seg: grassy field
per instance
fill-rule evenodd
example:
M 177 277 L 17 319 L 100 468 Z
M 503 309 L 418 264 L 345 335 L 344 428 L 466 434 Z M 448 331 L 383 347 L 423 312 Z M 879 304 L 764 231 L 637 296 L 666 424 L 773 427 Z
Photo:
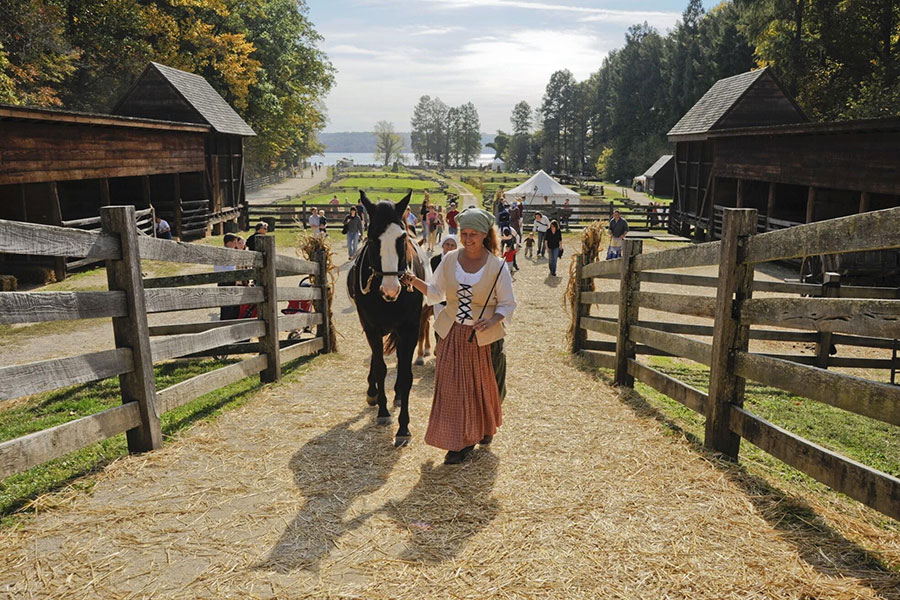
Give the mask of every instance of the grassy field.
M 304 202 L 315 204 L 328 204 L 335 193 L 343 206 L 348 203 L 355 204 L 359 199 L 358 190 L 347 188 L 298 196 L 284 204 L 300 204 Z M 397 202 L 405 196 L 407 192 L 388 192 L 375 189 L 364 188 L 369 199 L 373 201 L 377 199 L 387 199 Z M 432 203 L 446 205 L 447 194 L 439 192 L 429 192 Z M 424 191 L 414 189 L 411 201 L 414 204 L 421 204 L 424 198 Z
M 70 485 L 76 488 L 90 487 L 90 481 L 77 482 L 78 478 L 97 470 L 115 459 L 127 454 L 125 435 L 121 434 L 0 481 L 0 527 L 14 525 L 16 520 L 29 512 L 29 502 L 41 494 Z M 105 410 L 122 403 L 117 377 L 35 395 L 0 413 L 0 441 L 5 441 Z M 165 439 L 171 438 L 180 431 L 200 422 L 211 419 L 222 412 L 243 405 L 261 386 L 258 376 L 251 376 L 236 383 L 212 392 L 161 416 L 162 431 Z M 154 366 L 156 386 L 160 390 L 195 376 L 235 362 L 206 359 L 172 361 Z M 305 368 L 311 357 L 305 357 L 287 366 L 285 374 Z
M 417 179 L 413 179 L 408 177 L 390 177 L 350 177 L 337 180 L 332 187 L 373 190 L 393 188 L 394 189 L 400 188 L 418 190 L 432 189 L 436 190 L 440 188 L 436 182 Z

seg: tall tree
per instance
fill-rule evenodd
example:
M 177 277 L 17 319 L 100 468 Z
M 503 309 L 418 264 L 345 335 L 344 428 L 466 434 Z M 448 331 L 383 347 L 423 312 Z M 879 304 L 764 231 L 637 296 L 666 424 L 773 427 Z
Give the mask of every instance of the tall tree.
M 413 110 L 413 115 L 411 121 L 411 149 L 417 161 L 420 162 L 429 157 L 429 136 L 430 132 L 429 125 L 429 117 L 431 98 L 427 95 L 422 95 Z
M 460 155 L 463 165 L 467 167 L 475 161 L 481 152 L 481 143 L 480 122 L 476 108 L 470 101 L 459 108 L 460 114 Z
M 511 140 L 510 136 L 502 130 L 497 130 L 494 140 L 485 145 L 495 151 L 495 158 L 504 159 Z
M 380 121 L 374 126 L 375 142 L 375 160 L 380 161 L 386 166 L 402 160 L 402 153 L 405 149 L 405 143 L 403 138 L 395 131 L 393 123 L 385 121 Z
M 520 101 L 514 106 L 510 119 L 513 134 L 510 144 L 508 155 L 509 168 L 514 170 L 523 169 L 529 166 L 528 164 L 530 152 L 530 136 L 532 125 L 532 110 L 529 104 L 525 101 Z

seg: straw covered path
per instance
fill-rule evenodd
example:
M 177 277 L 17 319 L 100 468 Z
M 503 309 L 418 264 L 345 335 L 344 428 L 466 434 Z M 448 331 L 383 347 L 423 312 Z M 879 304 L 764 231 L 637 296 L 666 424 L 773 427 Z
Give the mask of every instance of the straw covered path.
M 58 494 L 39 500 L 46 508 L 13 530 L 0 531 L 0 598 L 371 598 L 375 599 L 484 598 L 895 598 L 896 573 L 842 569 L 839 556 L 812 551 L 764 511 L 765 493 L 749 487 L 735 468 L 720 465 L 665 428 L 567 355 L 564 337 L 568 319 L 561 303 L 565 281 L 548 279 L 545 263 L 524 262 L 515 284 L 521 306 L 509 328 L 510 392 L 503 409 L 505 422 L 491 450 L 477 449 L 469 462 L 453 467 L 441 465 L 443 452 L 422 443 L 431 398 L 433 361 L 416 368 L 412 402 L 412 446 L 399 450 L 390 446 L 394 428 L 379 428 L 364 401 L 367 349 L 341 283 L 334 312 L 341 335 L 340 353 L 320 358 L 288 376 L 284 383 L 265 387 L 251 402 L 170 440 L 161 451 L 119 460 L 97 475 L 92 490 Z

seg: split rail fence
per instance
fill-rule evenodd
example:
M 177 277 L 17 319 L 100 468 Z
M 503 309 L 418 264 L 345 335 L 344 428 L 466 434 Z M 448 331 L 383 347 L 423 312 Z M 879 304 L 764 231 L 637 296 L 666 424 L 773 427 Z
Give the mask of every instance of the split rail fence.
M 621 215 L 629 224 L 629 228 L 634 231 L 649 231 L 655 229 L 664 230 L 668 229 L 669 211 L 669 206 L 651 206 L 636 205 L 628 207 L 615 205 L 611 202 L 607 204 L 583 204 L 571 206 L 566 210 L 563 205 L 531 204 L 526 205 L 523 220 L 524 225 L 532 225 L 536 211 L 555 219 L 559 219 L 561 224 L 565 228 L 564 219 L 568 210 L 568 223 L 569 229 L 581 230 L 592 222 L 597 220 L 608 221 L 612 218 L 614 210 L 618 209 Z
M 261 239 L 261 252 L 233 250 L 140 236 L 135 224 L 134 206 L 101 207 L 101 231 L 91 231 L 0 220 L 0 253 L 86 258 L 105 261 L 109 291 L 41 292 L 0 292 L 0 324 L 112 318 L 115 347 L 107 350 L 0 368 L 0 405 L 15 398 L 118 376 L 123 405 L 0 443 L 0 479 L 124 432 L 130 453 L 148 451 L 162 446 L 160 415 L 217 389 L 258 373 L 262 382 L 278 381 L 284 363 L 320 351 L 329 352 L 326 258 L 322 253 L 314 262 L 276 254 L 273 236 Z M 157 391 L 153 363 L 200 354 L 258 353 L 233 364 L 210 371 Z M 149 327 L 147 315 L 243 304 L 257 304 L 258 318 Z M 233 270 L 142 280 L 141 261 L 150 259 L 169 262 L 232 266 Z M 313 300 L 316 312 L 287 315 L 280 314 L 278 305 L 293 300 Z M 316 326 L 314 338 L 279 343 L 279 333 Z M 278 286 L 278 276 L 313 275 L 314 286 Z M 206 284 L 231 283 L 253 279 L 257 286 L 195 287 Z M 257 337 L 259 343 L 242 342 Z
M 824 484 L 900 521 L 900 479 L 823 448 L 744 409 L 745 381 L 750 380 L 900 427 L 900 387 L 826 369 L 830 367 L 881 369 L 897 370 L 897 341 L 900 337 L 900 301 L 897 288 L 871 288 L 837 285 L 833 278 L 823 285 L 754 281 L 754 269 L 762 263 L 815 255 L 900 248 L 900 207 L 758 234 L 756 209 L 726 209 L 723 215 L 723 240 L 643 255 L 641 240 L 626 240 L 621 259 L 576 264 L 579 298 L 572 350 L 596 366 L 615 370 L 615 383 L 631 387 L 636 379 L 705 416 L 705 446 L 736 460 L 741 438 Z M 708 394 L 639 361 L 638 355 L 678 356 L 710 367 Z M 750 339 L 815 343 L 815 356 L 770 355 L 748 351 Z M 829 357 L 832 343 L 893 350 L 891 359 Z M 642 282 L 715 287 L 715 297 L 645 291 L 640 288 Z M 638 319 L 640 308 L 714 320 L 712 325 L 647 321 Z M 666 270 L 717 264 L 718 278 L 673 273 Z M 591 305 L 613 305 L 618 311 L 616 319 L 590 316 Z M 618 291 L 594 291 L 594 278 L 619 279 Z M 804 295 L 800 297 L 753 297 L 753 292 L 778 292 Z M 613 337 L 615 342 L 588 339 L 588 331 Z M 713 338 L 711 342 L 695 339 L 704 336 Z

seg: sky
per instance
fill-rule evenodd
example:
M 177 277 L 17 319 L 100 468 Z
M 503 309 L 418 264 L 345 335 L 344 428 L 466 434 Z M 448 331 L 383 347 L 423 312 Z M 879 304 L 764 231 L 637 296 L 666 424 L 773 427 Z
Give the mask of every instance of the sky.
M 308 0 L 310 19 L 323 38 L 320 46 L 336 69 L 336 83 L 325 100 L 329 121 L 324 131 L 371 131 L 376 121 L 391 121 L 397 131 L 409 131 L 413 108 L 422 95 L 436 96 L 453 107 L 471 101 L 478 111 L 483 133 L 510 129 L 509 117 L 515 104 L 525 99 L 533 108 L 539 106 L 547 82 L 554 71 L 568 68 L 580 82 L 599 68 L 608 51 L 623 46 L 627 27 L 645 21 L 663 33 L 675 25 L 688 0 Z

